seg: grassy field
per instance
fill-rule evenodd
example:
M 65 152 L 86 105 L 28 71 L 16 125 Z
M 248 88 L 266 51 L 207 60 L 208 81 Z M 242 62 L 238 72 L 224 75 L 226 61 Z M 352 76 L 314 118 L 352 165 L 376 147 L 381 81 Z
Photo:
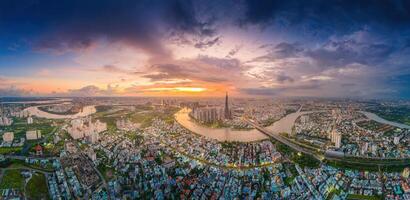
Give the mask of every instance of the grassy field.
M 26 196 L 30 199 L 49 199 L 49 195 L 47 187 L 46 179 L 45 175 L 44 175 L 40 173 L 35 173 L 29 181 L 26 186 Z
M 22 147 L 0 147 L 0 154 L 4 154 L 19 153 L 22 149 Z
M 10 170 L 6 170 L 0 184 L 0 189 L 8 189 L 13 188 L 18 189 L 21 191 L 23 191 L 24 185 L 24 179 L 22 175 L 21 174 L 21 170 L 17 169 L 12 169 Z
M 116 130 L 116 121 L 121 118 L 128 119 L 132 122 L 141 124 L 140 128 L 144 128 L 150 126 L 152 122 L 156 117 L 170 123 L 174 121 L 174 114 L 180 109 L 176 107 L 170 107 L 163 109 L 157 110 L 150 106 L 142 105 L 138 105 L 140 106 L 135 106 L 135 110 L 133 111 L 112 106 L 96 106 L 97 112 L 94 117 L 99 120 L 106 123 L 109 130 Z
M 49 162 L 46 164 L 42 165 L 39 163 L 29 164 L 22 160 L 12 159 L 5 159 L 7 160 L 3 162 L 1 167 L 4 168 L 23 168 L 25 167 L 34 169 L 41 170 L 49 172 L 53 172 L 54 170 L 54 169 L 51 162 Z
M 175 107 L 174 107 L 170 107 L 163 110 L 149 110 L 142 112 L 136 112 L 132 113 L 127 116 L 132 122 L 141 124 L 141 128 L 144 128 L 150 126 L 152 122 L 155 118 L 158 118 L 163 120 L 168 123 L 170 123 L 174 122 L 174 114 L 180 109 Z

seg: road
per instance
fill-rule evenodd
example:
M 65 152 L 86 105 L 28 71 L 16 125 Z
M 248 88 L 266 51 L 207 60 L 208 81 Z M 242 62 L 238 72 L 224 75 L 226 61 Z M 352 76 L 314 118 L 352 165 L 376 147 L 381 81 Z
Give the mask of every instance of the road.
M 27 156 L 11 155 L 4 155 L 4 158 L 6 158 L 20 160 L 25 160 L 26 158 L 31 159 L 42 159 L 51 160 L 58 159 L 58 157 L 45 157 L 31 156 Z
M 87 160 L 96 172 L 98 176 L 99 176 L 102 181 L 103 184 L 102 184 L 105 189 L 106 189 L 107 193 L 108 200 L 110 200 L 111 199 L 109 190 L 107 182 L 104 177 L 101 173 L 97 168 L 93 162 L 88 158 L 79 146 L 77 142 L 73 139 L 71 139 L 71 142 L 76 146 L 79 151 L 81 156 L 82 156 Z

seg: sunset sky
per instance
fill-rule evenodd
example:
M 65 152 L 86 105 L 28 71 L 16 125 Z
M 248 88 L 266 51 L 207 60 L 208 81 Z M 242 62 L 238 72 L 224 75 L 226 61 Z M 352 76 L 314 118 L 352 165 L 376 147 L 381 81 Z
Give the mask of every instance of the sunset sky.
M 229 1 L 149 0 L 144 1 L 80 0 L 59 1 L 55 0 L 1 0 L 0 5 L 0 96 L 156 96 L 160 95 L 191 96 L 223 96 L 227 90 L 234 96 L 254 97 L 289 96 L 383 98 L 410 98 L 410 1 L 297 1 L 233 0 Z

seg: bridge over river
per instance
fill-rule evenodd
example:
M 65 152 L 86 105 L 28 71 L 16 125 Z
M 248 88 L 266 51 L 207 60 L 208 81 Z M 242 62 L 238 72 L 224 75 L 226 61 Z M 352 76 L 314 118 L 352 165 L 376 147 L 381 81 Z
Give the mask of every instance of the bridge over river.
M 303 144 L 299 144 L 295 141 L 293 141 L 279 134 L 282 133 L 291 133 L 295 122 L 298 117 L 302 115 L 314 112 L 324 112 L 322 111 L 301 111 L 301 108 L 296 112 L 289 114 L 267 127 L 262 127 L 257 123 L 249 119 L 244 119 L 256 129 L 249 130 L 233 130 L 230 128 L 211 128 L 195 123 L 188 115 L 190 111 L 189 109 L 183 109 L 175 115 L 176 120 L 183 126 L 194 133 L 220 141 L 229 141 L 250 142 L 272 138 L 280 142 L 298 152 L 302 152 L 312 156 L 319 160 L 338 161 L 343 161 L 344 163 L 355 164 L 366 164 L 370 165 L 372 164 L 382 166 L 405 166 L 410 165 L 410 159 L 392 159 L 374 158 L 360 157 L 346 156 L 342 154 L 338 156 L 326 153 L 325 150 L 313 147 L 307 147 Z

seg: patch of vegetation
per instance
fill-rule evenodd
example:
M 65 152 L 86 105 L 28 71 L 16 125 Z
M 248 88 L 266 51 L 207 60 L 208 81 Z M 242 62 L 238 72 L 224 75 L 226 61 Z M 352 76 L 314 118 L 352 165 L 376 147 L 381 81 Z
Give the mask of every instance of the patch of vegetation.
M 107 129 L 112 131 L 117 129 L 116 124 L 117 118 L 115 117 L 100 117 L 96 119 L 101 120 L 99 121 L 103 122 L 107 124 Z
M 320 164 L 320 160 L 319 162 L 317 159 L 310 155 L 299 152 L 300 153 L 294 154 L 293 153 L 292 160 L 293 161 L 299 164 L 302 168 L 305 167 L 314 168 L 318 168 Z
M 3 176 L 2 180 L 0 184 L 0 189 L 9 189 L 13 188 L 18 189 L 21 191 L 23 191 L 24 183 L 24 178 L 21 174 L 21 170 L 17 169 L 9 169 L 11 170 L 6 170 Z
M 46 180 L 46 176 L 45 178 L 44 174 L 38 173 L 34 173 L 32 177 L 29 181 L 26 186 L 26 196 L 30 199 L 49 199 L 48 190 Z
M 328 200 L 329 200 L 333 199 L 333 196 L 336 195 L 341 195 L 339 194 L 343 191 L 339 189 L 336 189 L 333 185 L 330 189 L 330 190 L 326 198 Z
M 348 169 L 364 171 L 371 171 L 376 172 L 380 170 L 386 172 L 400 172 L 407 166 L 409 162 L 403 161 L 404 165 L 392 166 L 387 166 L 379 167 L 376 163 L 368 162 L 367 163 L 362 159 L 363 160 L 359 163 L 349 163 L 345 161 L 333 161 L 325 160 L 326 164 L 337 168 Z M 388 162 L 390 161 L 385 161 Z
M 52 120 L 36 118 L 34 119 L 34 123 L 30 125 L 26 123 L 25 119 L 17 118 L 13 118 L 14 123 L 10 126 L 4 127 L 4 132 L 12 132 L 14 133 L 14 137 L 15 139 L 23 137 L 25 137 L 26 131 L 31 130 L 40 130 L 43 137 L 44 137 L 50 133 L 54 130 L 54 128 L 51 124 Z
M 295 177 L 286 177 L 286 180 L 285 178 L 284 183 L 288 186 L 292 185 L 293 181 L 294 181 Z
M 391 106 L 383 105 L 375 105 L 377 106 L 372 106 L 367 108 L 366 110 L 370 112 L 372 112 L 385 119 L 391 121 L 402 123 L 408 125 L 410 125 L 410 106 L 406 105 Z
M 275 118 L 269 118 L 269 119 L 262 121 L 261 124 L 263 127 L 266 127 L 271 125 L 277 121 L 279 120 Z
M 171 123 L 170 124 L 174 122 L 174 114 L 180 109 L 176 107 L 169 107 L 164 109 L 158 110 L 149 110 L 142 112 L 134 112 L 127 116 L 131 121 L 132 122 L 141 124 L 141 128 L 149 127 L 152 123 L 155 118 L 161 119 L 167 123 Z
M 110 180 L 114 177 L 115 173 L 115 169 L 104 164 L 101 164 L 97 166 L 97 168 L 104 177 L 106 180 Z
M 292 149 L 286 145 L 283 144 L 279 142 L 276 142 L 276 149 L 281 153 L 287 157 L 294 162 L 300 165 L 302 168 L 307 167 L 311 168 L 315 168 L 319 167 L 320 163 L 321 162 L 312 156 L 301 152 L 297 152 Z
M 129 132 L 125 133 L 125 136 L 132 141 L 134 141 L 136 145 L 137 144 L 141 144 L 143 140 L 144 137 L 143 136 L 131 131 L 132 132 Z
M 222 149 L 223 148 L 228 149 L 232 149 L 236 147 L 236 145 L 240 144 L 237 142 L 231 142 L 223 141 L 225 142 L 221 142 Z
M 358 195 L 360 194 L 358 194 L 349 194 L 347 197 L 348 200 L 379 200 L 383 198 L 376 196 Z
M 384 124 L 374 121 L 375 120 L 371 120 L 369 121 L 362 121 L 357 123 L 357 125 L 365 129 L 375 131 L 380 131 L 385 129 L 387 130 L 389 130 L 385 128 L 391 128 Z
M 73 109 L 74 107 L 71 108 L 64 112 L 58 112 L 52 111 L 47 109 L 47 107 L 49 107 L 49 105 L 47 106 L 40 106 L 37 108 L 41 111 L 53 114 L 60 115 L 70 115 L 78 113 L 78 110 Z
M 95 106 L 96 110 L 96 112 L 104 112 L 108 111 L 113 108 L 113 106 L 107 105 L 97 105 L 99 106 Z
M 20 152 L 21 152 L 21 151 L 23 147 L 0 147 L 0 154 L 16 154 Z
M 51 162 L 49 162 L 45 164 L 36 163 L 30 164 L 22 160 L 12 159 L 5 159 L 7 160 L 1 163 L 0 162 L 0 167 L 3 168 L 21 168 L 25 167 L 35 169 L 49 172 L 53 172 L 54 170 L 54 169 Z

